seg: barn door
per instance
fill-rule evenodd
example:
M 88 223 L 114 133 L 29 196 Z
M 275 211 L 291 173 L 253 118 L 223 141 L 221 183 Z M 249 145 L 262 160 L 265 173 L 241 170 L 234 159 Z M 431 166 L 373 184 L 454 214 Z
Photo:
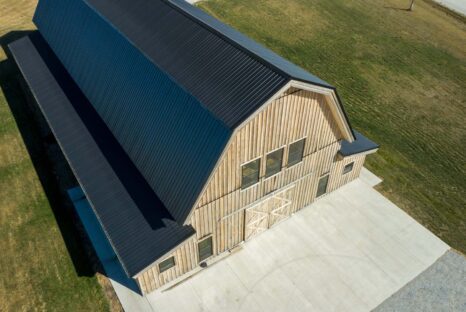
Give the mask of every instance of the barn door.
M 245 210 L 245 240 L 247 240 L 253 236 L 258 234 L 264 231 L 268 228 L 268 208 L 266 202 L 263 202 Z
M 294 188 L 291 188 L 276 194 L 269 200 L 270 209 L 269 222 L 269 227 L 270 227 L 286 219 L 291 213 L 291 207 L 293 195 Z
M 245 229 L 244 236 L 245 240 L 249 239 L 253 236 L 258 234 L 264 231 L 287 218 L 291 213 L 291 208 L 294 191 L 294 185 L 284 190 L 276 193 L 259 203 L 245 210 Z

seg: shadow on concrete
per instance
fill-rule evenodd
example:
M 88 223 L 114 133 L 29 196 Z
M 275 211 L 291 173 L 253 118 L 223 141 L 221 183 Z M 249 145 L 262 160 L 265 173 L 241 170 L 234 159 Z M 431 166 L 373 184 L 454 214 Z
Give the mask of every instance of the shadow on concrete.
M 71 171 L 46 123 L 41 114 L 37 114 L 38 109 L 30 106 L 28 99 L 31 95 L 24 91 L 21 75 L 15 64 L 8 48 L 8 44 L 33 32 L 31 31 L 14 31 L 0 37 L 0 44 L 8 58 L 0 63 L 0 85 L 23 140 L 43 189 L 46 195 L 76 272 L 78 276 L 94 276 L 96 272 L 103 273 L 98 266 L 94 269 L 91 263 L 96 258 L 91 248 L 86 247 L 89 243 L 85 234 L 83 234 L 82 227 L 70 201 L 66 195 L 66 189 L 77 184 Z

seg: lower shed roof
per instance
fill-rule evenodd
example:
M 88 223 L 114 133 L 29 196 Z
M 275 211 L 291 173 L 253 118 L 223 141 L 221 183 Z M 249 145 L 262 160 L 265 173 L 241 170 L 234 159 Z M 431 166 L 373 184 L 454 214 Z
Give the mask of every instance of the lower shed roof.
M 180 226 L 172 217 L 112 134 L 39 33 L 36 32 L 11 44 L 10 50 L 30 89 L 57 140 L 77 179 L 81 185 L 100 223 L 128 276 L 134 276 L 175 247 L 196 233 L 191 226 Z
M 355 137 L 355 141 L 351 142 L 344 140 L 342 142 L 341 148 L 339 152 L 343 157 L 346 157 L 369 152 L 375 151 L 379 148 L 378 144 L 372 141 L 357 131 L 353 130 Z

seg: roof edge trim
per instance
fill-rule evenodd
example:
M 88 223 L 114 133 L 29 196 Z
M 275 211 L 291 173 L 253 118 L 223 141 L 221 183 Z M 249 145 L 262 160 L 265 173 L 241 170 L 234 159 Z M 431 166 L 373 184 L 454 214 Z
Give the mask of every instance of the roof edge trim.
M 291 80 L 291 86 L 301 89 L 313 92 L 319 93 L 325 96 L 328 101 L 332 104 L 330 107 L 333 114 L 339 126 L 343 133 L 345 139 L 350 143 L 356 140 L 356 137 L 351 126 L 350 122 L 343 105 L 341 100 L 337 92 L 336 88 L 332 87 L 324 87 L 297 80 Z
M 342 151 L 338 151 L 338 154 L 342 159 L 354 156 L 360 156 L 372 154 L 377 152 L 380 147 L 376 147 L 364 151 L 358 152 L 359 153 L 345 155 L 340 152 Z

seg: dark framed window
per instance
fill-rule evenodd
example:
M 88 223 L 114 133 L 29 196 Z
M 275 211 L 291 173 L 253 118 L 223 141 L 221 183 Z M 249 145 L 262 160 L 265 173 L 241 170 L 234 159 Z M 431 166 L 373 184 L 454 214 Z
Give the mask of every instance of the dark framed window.
M 265 176 L 266 178 L 276 174 L 280 172 L 282 168 L 283 151 L 284 149 L 282 148 L 267 154 L 266 159 L 266 171 Z
M 161 273 L 175 266 L 175 261 L 174 257 L 171 257 L 159 263 L 159 272 Z
M 354 162 L 352 162 L 346 165 L 345 166 L 343 170 L 343 174 L 345 174 L 351 172 L 353 170 Z
M 323 176 L 319 179 L 317 191 L 316 197 L 319 197 L 325 194 L 326 194 L 327 190 L 328 183 L 329 179 L 329 175 L 328 174 L 324 176 Z
M 301 162 L 303 158 L 304 149 L 305 143 L 305 139 L 303 139 L 290 144 L 289 148 L 288 157 L 288 167 L 290 167 L 296 164 Z
M 257 159 L 242 165 L 242 181 L 241 188 L 243 189 L 253 185 L 259 182 L 260 159 L 260 158 Z
M 198 248 L 199 262 L 201 262 L 213 255 L 213 249 L 212 240 L 212 236 L 209 237 L 203 240 L 198 243 Z

